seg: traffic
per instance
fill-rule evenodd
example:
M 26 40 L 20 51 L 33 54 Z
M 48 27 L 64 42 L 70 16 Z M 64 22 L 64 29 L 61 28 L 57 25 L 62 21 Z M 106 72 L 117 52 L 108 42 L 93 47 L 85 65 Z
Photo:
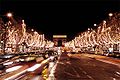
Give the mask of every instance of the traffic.
M 56 60 L 57 62 L 59 56 L 61 53 L 57 51 L 53 50 L 46 49 L 45 51 L 41 53 L 37 52 L 34 53 L 34 52 L 29 53 L 25 54 L 14 54 L 0 55 L 1 62 L 0 67 L 0 76 L 1 76 L 0 80 L 20 80 L 27 79 L 31 80 L 36 77 L 37 77 L 37 75 L 41 76 L 41 78 L 48 78 L 49 74 L 51 69 L 48 69 L 52 67 L 51 66 L 53 67 L 56 63 Z

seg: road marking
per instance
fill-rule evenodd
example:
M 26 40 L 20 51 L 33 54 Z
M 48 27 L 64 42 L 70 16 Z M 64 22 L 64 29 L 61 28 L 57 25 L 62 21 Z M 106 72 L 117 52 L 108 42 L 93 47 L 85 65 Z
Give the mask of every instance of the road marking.
M 88 75 L 87 72 L 83 70 L 83 69 L 79 67 L 80 71 L 81 69 L 82 71 L 86 76 L 87 74 L 87 77 L 91 79 L 91 80 L 95 80 L 92 76 Z
M 120 75 L 120 72 L 115 72 L 119 75 Z
M 78 68 L 85 74 L 87 74 L 86 70 L 85 72 L 81 67 Z
M 74 71 L 78 78 L 79 76 L 80 78 L 80 76 L 75 69 L 74 67 L 73 69 Z
M 113 78 L 113 80 L 116 80 L 116 78 Z
M 115 76 L 120 77 L 120 72 L 114 72 L 116 73 Z
M 92 78 L 92 76 L 88 75 L 86 76 L 92 80 L 94 80 L 96 79 Z
M 73 76 L 79 78 L 79 76 L 74 75 L 70 73 L 64 71 L 64 73 L 69 74 L 67 75 Z
M 87 72 L 83 71 L 81 71 L 85 74 L 87 74 Z

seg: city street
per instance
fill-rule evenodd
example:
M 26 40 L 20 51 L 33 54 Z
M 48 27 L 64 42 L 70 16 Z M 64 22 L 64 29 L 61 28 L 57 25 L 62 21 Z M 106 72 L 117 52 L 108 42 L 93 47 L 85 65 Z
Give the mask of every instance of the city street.
M 98 55 L 96 56 L 95 56 L 91 54 L 72 54 L 70 58 L 68 57 L 66 57 L 66 60 L 64 56 L 66 55 L 61 55 L 61 58 L 60 58 L 58 63 L 57 64 L 56 73 L 55 71 L 55 76 L 56 80 L 120 80 L 120 67 L 118 67 L 118 66 L 100 61 L 98 61 L 101 60 L 105 59 L 104 55 L 103 57 Z M 111 58 L 107 58 L 106 56 L 107 61 L 110 62 L 109 60 L 111 60 Z M 111 61 L 115 61 L 117 59 L 114 59 Z M 96 59 L 100 59 L 98 60 Z
M 0 13 L 0 70 L 0 80 L 120 80 L 120 4 L 120 0 L 69 0 L 53 0 L 0 0 Z

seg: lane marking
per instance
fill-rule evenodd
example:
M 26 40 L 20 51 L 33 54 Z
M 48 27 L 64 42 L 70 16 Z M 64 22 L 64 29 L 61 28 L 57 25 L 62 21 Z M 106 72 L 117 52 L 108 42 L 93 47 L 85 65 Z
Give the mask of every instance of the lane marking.
M 87 72 L 83 71 L 81 71 L 85 74 L 87 74 Z
M 116 78 L 113 78 L 113 80 L 116 80 Z
M 79 77 L 70 73 L 64 71 L 64 73 L 65 73 L 71 76 L 75 77 L 80 78 L 80 75 Z
M 120 72 L 115 72 L 119 75 L 120 75 Z
M 114 72 L 116 73 L 115 76 L 120 77 L 120 72 L 116 71 L 118 72 Z
M 88 73 L 85 71 L 80 67 L 79 66 L 80 71 L 81 69 L 82 71 L 86 76 L 87 74 L 87 77 L 91 79 L 91 80 L 95 80 L 92 76 L 88 75 Z
M 78 68 L 85 74 L 87 74 L 86 70 L 85 72 L 81 67 Z
M 92 80 L 94 80 L 96 79 L 92 78 L 92 76 L 88 75 L 86 76 Z
M 75 69 L 74 67 L 73 70 L 77 76 L 77 77 L 81 77 L 80 76 L 76 70 Z

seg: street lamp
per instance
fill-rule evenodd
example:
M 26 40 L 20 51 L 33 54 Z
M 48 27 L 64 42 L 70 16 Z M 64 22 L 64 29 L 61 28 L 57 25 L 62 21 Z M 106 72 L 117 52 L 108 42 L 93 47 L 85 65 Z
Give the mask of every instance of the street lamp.
M 97 26 L 97 24 L 94 24 L 94 26 Z
M 107 14 L 111 17 L 113 16 L 113 13 L 111 13 Z
M 105 19 L 103 22 L 104 23 L 106 23 Z
M 34 31 L 34 29 L 31 29 L 31 31 Z
M 111 21 L 111 17 L 113 16 L 113 13 L 109 13 L 108 16 L 109 14 L 109 18 Z
M 7 13 L 7 17 L 9 17 L 9 18 L 13 16 L 12 13 L 8 12 L 10 13 Z

